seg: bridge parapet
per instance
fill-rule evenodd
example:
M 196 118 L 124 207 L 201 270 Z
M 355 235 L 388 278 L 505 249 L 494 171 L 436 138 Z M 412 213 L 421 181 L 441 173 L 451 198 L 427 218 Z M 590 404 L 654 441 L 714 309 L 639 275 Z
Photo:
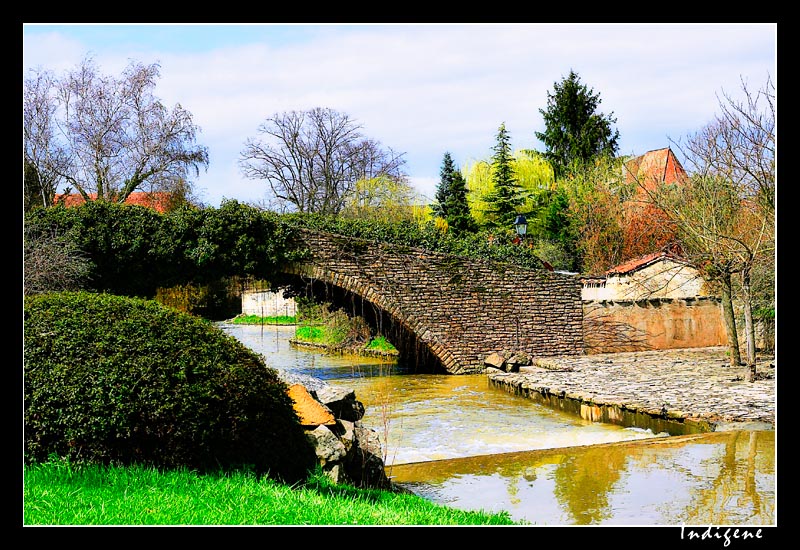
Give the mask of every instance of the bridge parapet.
M 423 363 L 434 357 L 448 373 L 459 374 L 482 372 L 484 359 L 493 352 L 505 350 L 524 353 L 532 357 L 583 354 L 581 283 L 575 276 L 542 270 L 520 268 L 513 265 L 448 255 L 411 247 L 375 242 L 301 229 L 298 244 L 307 246 L 310 253 L 308 259 L 285 266 L 286 272 L 334 286 L 372 305 L 388 316 L 389 327 L 413 338 L 396 342 L 402 358 Z

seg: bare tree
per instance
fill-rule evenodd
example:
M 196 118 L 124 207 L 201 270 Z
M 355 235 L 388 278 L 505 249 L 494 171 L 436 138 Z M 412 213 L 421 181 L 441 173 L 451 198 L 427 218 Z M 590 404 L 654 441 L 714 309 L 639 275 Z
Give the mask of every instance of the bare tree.
M 769 75 L 763 88 L 753 92 L 742 79 L 741 84 L 744 99 L 738 100 L 723 91 L 722 97 L 718 98 L 720 113 L 700 131 L 689 137 L 685 144 L 676 143 L 697 174 L 724 176 L 739 187 L 742 195 L 756 202 L 764 210 L 763 215 L 774 216 L 775 198 L 776 109 L 776 88 Z
M 198 175 L 200 166 L 208 166 L 207 148 L 195 144 L 198 127 L 192 123 L 192 115 L 178 104 L 170 111 L 153 95 L 160 68 L 158 64 L 145 65 L 132 61 L 119 78 L 101 74 L 91 58 L 86 58 L 73 70 L 58 79 L 46 71 L 36 70 L 24 82 L 24 126 L 25 160 L 33 165 L 40 178 L 48 184 L 48 190 L 64 185 L 74 188 L 88 201 L 94 192 L 98 200 L 123 202 L 133 191 L 147 187 L 151 190 L 172 190 L 177 180 L 183 181 L 191 169 Z
M 23 177 L 25 206 L 26 211 L 35 206 L 51 206 L 61 179 L 60 174 L 64 172 L 68 163 L 68 156 L 62 145 L 56 140 L 56 105 L 54 99 L 56 83 L 54 76 L 47 71 L 40 71 L 25 81 L 23 108 L 24 173 Z
M 741 278 L 741 302 L 744 315 L 748 382 L 756 379 L 755 329 L 753 319 L 754 298 L 752 276 L 774 271 L 775 235 L 775 160 L 776 145 L 775 124 L 775 88 L 769 76 L 763 88 L 753 93 L 742 80 L 743 101 L 737 101 L 725 92 L 719 100 L 721 113 L 701 129 L 687 138 L 685 144 L 672 142 L 684 155 L 692 176 L 683 182 L 671 185 L 662 183 L 655 188 L 639 183 L 651 202 L 664 212 L 676 228 L 678 237 L 687 256 L 711 285 L 717 287 L 721 294 L 731 365 L 742 365 L 734 303 L 736 274 Z M 764 289 L 760 280 L 755 286 Z
M 679 223 L 684 236 L 694 243 L 694 249 L 712 269 L 706 270 L 723 283 L 723 299 L 731 344 L 732 361 L 736 344 L 735 357 L 739 362 L 738 339 L 732 305 L 726 296 L 733 294 L 732 275 L 739 274 L 741 282 L 741 299 L 744 315 L 748 380 L 754 380 L 756 373 L 755 327 L 753 320 L 753 282 L 754 266 L 772 261 L 774 271 L 775 235 L 775 217 L 776 89 L 769 76 L 763 87 L 754 92 L 742 81 L 743 100 L 737 100 L 724 92 L 719 100 L 720 112 L 710 123 L 688 138 L 684 146 L 676 143 L 695 172 L 693 206 L 683 209 Z
M 740 201 L 735 187 L 725 177 L 693 176 L 681 185 L 671 185 L 661 184 L 648 192 L 654 203 L 665 212 L 675 224 L 684 253 L 693 265 L 697 266 L 704 279 L 721 292 L 724 319 L 728 338 L 730 365 L 741 365 L 740 352 L 733 307 L 732 275 L 741 272 L 743 266 L 737 257 L 736 246 L 741 240 L 737 225 L 740 214 Z
M 88 280 L 91 267 L 89 259 L 77 249 L 72 240 L 61 237 L 54 233 L 35 230 L 26 226 L 24 230 L 23 247 L 23 290 L 25 295 L 30 295 L 53 291 L 80 290 Z
M 279 205 L 292 205 L 297 211 L 330 214 L 339 214 L 348 196 L 353 193 L 359 180 L 380 177 L 403 179 L 402 168 L 405 162 L 401 155 L 383 147 L 376 141 L 364 138 L 360 132 L 361 127 L 347 115 L 327 108 L 315 108 L 307 111 L 291 111 L 273 115 L 258 127 L 258 131 L 265 139 L 248 138 L 240 157 L 240 166 L 245 176 L 252 179 L 267 180 L 272 195 Z

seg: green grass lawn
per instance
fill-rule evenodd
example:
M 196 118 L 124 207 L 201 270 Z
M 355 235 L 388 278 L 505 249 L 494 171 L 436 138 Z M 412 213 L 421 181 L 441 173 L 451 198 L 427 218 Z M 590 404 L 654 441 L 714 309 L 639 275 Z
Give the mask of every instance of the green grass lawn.
M 24 467 L 24 524 L 57 526 L 88 525 L 515 525 L 507 513 L 493 514 L 447 508 L 414 495 L 358 489 L 345 485 L 335 485 L 319 473 L 301 486 L 289 486 L 246 472 L 210 475 L 201 475 L 189 470 L 160 472 L 156 469 L 137 466 L 126 467 L 74 466 L 58 461 Z

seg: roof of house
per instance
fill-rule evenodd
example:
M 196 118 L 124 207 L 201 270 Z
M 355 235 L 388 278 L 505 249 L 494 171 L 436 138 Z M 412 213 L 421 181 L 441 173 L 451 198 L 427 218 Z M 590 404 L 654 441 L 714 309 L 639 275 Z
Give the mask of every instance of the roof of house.
M 625 163 L 627 181 L 637 180 L 647 187 L 651 187 L 663 181 L 668 184 L 678 182 L 687 177 L 686 172 L 670 148 L 652 150 L 642 155 L 632 158 Z
M 163 214 L 168 208 L 172 197 L 169 193 L 163 192 L 133 192 L 125 199 L 124 204 L 143 206 L 151 208 Z M 68 207 L 77 206 L 86 202 L 81 194 L 74 193 L 69 195 L 59 194 L 55 196 L 54 203 L 62 203 Z M 97 193 L 89 193 L 90 200 L 97 200 Z
M 660 251 L 645 256 L 633 259 L 613 267 L 606 271 L 606 275 L 625 274 L 635 271 L 662 260 L 671 260 L 678 263 L 686 263 L 686 260 L 672 253 L 664 251 Z

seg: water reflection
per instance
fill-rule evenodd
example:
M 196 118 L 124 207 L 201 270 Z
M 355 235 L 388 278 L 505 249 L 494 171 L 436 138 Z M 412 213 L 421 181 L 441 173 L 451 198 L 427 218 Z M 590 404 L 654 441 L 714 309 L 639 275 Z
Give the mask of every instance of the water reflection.
M 554 449 L 395 466 L 392 470 L 393 479 L 430 500 L 459 508 L 474 509 L 479 496 L 483 509 L 494 511 L 507 510 L 516 519 L 544 525 L 775 525 L 774 431 L 753 432 L 724 432 L 564 449 Z
M 329 381 L 339 379 L 380 376 L 390 372 L 397 373 L 401 371 L 395 362 L 380 358 L 361 357 L 323 354 L 319 352 L 295 347 L 290 344 L 295 332 L 295 326 L 241 325 L 222 323 L 217 325 L 227 333 L 233 336 L 258 353 L 264 356 L 268 367 L 291 370 L 297 373 L 312 376 Z

